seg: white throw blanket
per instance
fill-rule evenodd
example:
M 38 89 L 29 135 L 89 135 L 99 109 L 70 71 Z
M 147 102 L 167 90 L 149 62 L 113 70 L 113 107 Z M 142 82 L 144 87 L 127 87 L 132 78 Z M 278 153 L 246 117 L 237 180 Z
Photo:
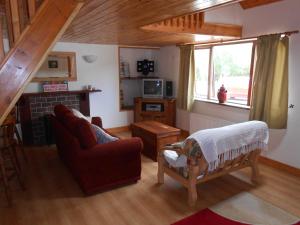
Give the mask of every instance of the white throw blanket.
M 187 139 L 193 139 L 197 141 L 201 149 L 202 153 L 209 165 L 208 171 L 212 171 L 217 168 L 219 164 L 224 162 L 227 160 L 232 160 L 236 158 L 242 154 L 245 154 L 258 148 L 262 149 L 266 149 L 268 143 L 269 137 L 269 132 L 267 124 L 263 122 L 259 121 L 251 121 L 247 122 L 241 123 L 218 128 L 201 130 L 189 136 Z

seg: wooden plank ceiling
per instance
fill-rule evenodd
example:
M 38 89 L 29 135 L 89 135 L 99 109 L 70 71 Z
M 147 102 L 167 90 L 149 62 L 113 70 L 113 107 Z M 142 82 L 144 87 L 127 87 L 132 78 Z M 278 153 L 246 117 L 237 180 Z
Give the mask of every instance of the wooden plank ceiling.
M 163 33 L 155 31 L 148 31 L 140 29 L 142 26 L 151 24 L 169 18 L 186 14 L 193 12 L 206 10 L 211 7 L 240 2 L 240 0 L 167 0 L 106 0 L 87 0 L 87 1 L 77 16 L 63 36 L 62 41 L 88 43 L 111 44 L 134 45 L 146 45 L 159 46 L 180 43 L 192 42 L 197 41 L 197 35 L 187 34 L 179 34 Z
M 197 12 L 202 12 L 210 8 L 231 4 L 238 3 L 242 0 L 86 0 L 85 4 L 75 19 L 62 37 L 61 41 L 83 43 L 107 44 L 134 45 L 160 46 L 183 43 L 192 43 L 206 40 L 206 36 L 200 36 L 196 34 L 182 33 L 177 32 L 171 33 L 161 32 L 157 30 L 141 29 L 141 27 L 159 22 L 167 19 Z M 212 40 L 221 39 L 219 36 L 209 36 Z M 210 35 L 220 35 L 212 33 Z M 253 2 L 258 0 L 249 0 Z M 266 2 L 271 0 L 262 0 Z M 208 34 L 204 32 L 203 34 Z

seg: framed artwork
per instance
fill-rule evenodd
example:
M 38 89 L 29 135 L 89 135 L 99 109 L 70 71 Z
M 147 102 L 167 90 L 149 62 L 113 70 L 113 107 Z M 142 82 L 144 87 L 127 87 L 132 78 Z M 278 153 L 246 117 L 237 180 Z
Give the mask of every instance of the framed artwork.
M 51 68 L 49 69 L 54 68 L 58 68 L 58 61 L 56 60 L 49 60 L 48 63 L 48 68 Z
M 77 80 L 76 57 L 76 53 L 74 52 L 50 52 L 48 56 L 39 69 L 36 73 L 34 79 L 33 77 L 32 82 L 39 82 L 60 81 L 75 81 Z

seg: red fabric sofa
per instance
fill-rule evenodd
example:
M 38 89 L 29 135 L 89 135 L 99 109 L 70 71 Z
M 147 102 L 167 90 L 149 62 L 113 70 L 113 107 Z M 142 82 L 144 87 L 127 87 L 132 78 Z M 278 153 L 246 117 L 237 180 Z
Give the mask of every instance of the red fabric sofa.
M 141 139 L 137 138 L 133 138 L 124 140 L 119 140 L 104 144 L 100 144 L 94 143 L 94 138 L 90 130 L 84 131 L 89 126 L 81 126 L 82 123 L 86 125 L 84 121 L 73 115 L 72 111 L 63 105 L 58 105 L 54 108 L 55 116 L 51 116 L 52 126 L 56 141 L 57 148 L 60 156 L 64 162 L 68 167 L 82 189 L 87 194 L 92 194 L 101 191 L 107 190 L 117 186 L 136 182 L 140 179 L 141 169 L 141 152 L 143 145 Z M 102 123 L 101 118 L 97 117 L 92 119 L 92 123 L 98 126 L 102 127 Z M 89 142 L 89 148 L 83 148 L 81 144 L 82 138 Z M 78 131 L 82 132 L 80 136 L 78 136 Z

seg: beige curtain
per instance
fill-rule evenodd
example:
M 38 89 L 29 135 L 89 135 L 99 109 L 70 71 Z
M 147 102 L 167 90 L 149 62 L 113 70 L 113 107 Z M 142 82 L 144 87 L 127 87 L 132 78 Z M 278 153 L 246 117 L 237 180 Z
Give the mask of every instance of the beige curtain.
M 188 45 L 184 46 L 180 46 L 180 60 L 179 79 L 178 90 L 177 103 L 179 108 L 185 110 L 191 110 L 192 105 L 194 100 L 194 92 L 195 70 L 194 48 L 194 45 Z
M 271 35 L 259 37 L 257 41 L 257 59 L 255 68 L 252 98 L 250 113 L 250 120 L 258 120 L 265 121 L 269 126 L 269 128 L 278 129 L 284 129 L 287 125 L 288 101 L 288 57 L 289 41 L 288 37 L 281 38 L 279 34 Z

